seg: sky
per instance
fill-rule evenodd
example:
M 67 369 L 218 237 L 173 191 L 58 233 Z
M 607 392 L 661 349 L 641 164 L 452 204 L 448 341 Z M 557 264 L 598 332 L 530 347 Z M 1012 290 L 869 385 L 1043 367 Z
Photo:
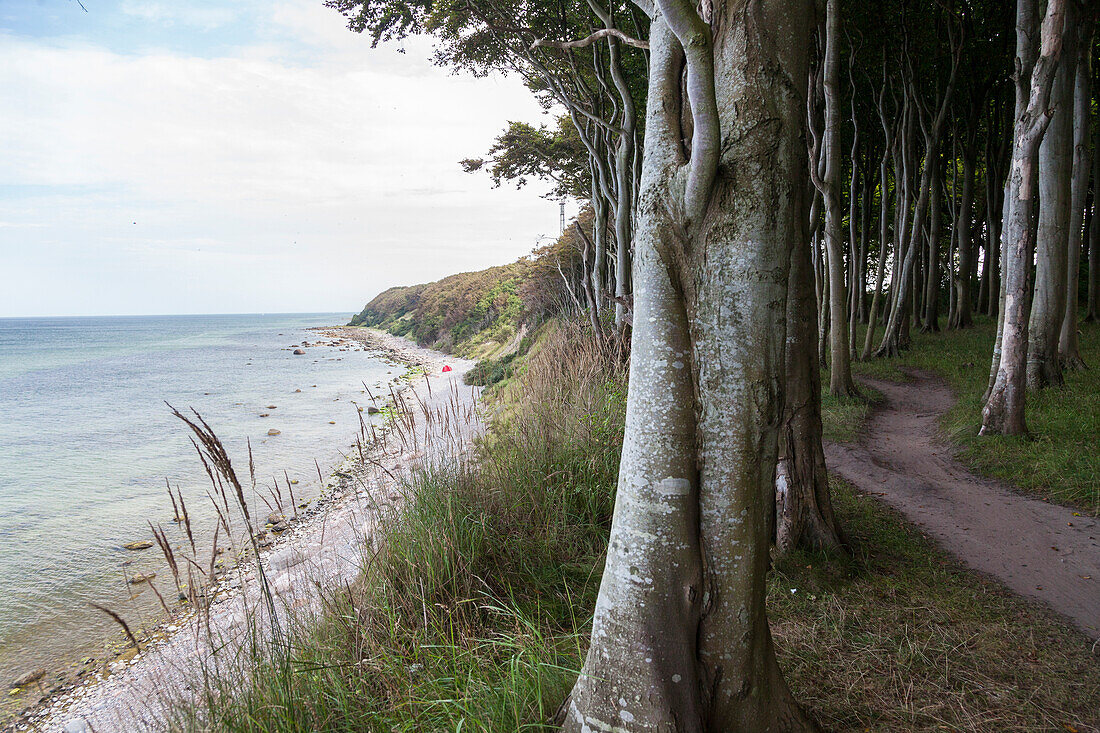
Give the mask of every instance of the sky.
M 559 230 L 558 202 L 543 198 L 546 185 L 494 188 L 485 173 L 464 174 L 457 160 L 483 155 L 510 119 L 544 124 L 552 121 L 516 77 L 473 78 L 431 65 L 428 38 L 371 49 L 369 39 L 348 31 L 343 17 L 317 0 L 82 0 L 87 12 L 74 0 L 0 0 L 0 316 L 357 311 L 381 289 L 513 261 Z

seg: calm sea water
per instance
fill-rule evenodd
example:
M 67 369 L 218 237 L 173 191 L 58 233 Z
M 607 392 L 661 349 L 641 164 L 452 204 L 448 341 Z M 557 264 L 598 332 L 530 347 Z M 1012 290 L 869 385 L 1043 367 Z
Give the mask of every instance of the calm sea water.
M 156 549 L 135 553 L 120 549 L 123 543 L 151 538 L 147 522 L 160 523 L 176 534 L 164 479 L 182 487 L 195 526 L 212 532 L 215 517 L 204 492 L 210 487 L 184 428 L 164 403 L 198 410 L 226 444 L 239 471 L 247 477 L 247 440 L 251 441 L 259 479 L 288 474 L 300 499 L 318 494 L 316 460 L 324 470 L 333 467 L 349 449 L 359 428 L 355 400 L 363 401 L 363 383 L 373 388 L 403 372 L 365 352 L 317 346 L 296 357 L 288 347 L 318 337 L 305 328 L 346 322 L 347 314 L 0 319 L 0 686 L 38 666 L 56 670 L 61 660 L 99 649 L 118 632 L 89 602 L 115 607 L 135 623 L 154 619 L 156 602 L 148 591 L 131 600 L 124 573 L 160 569 Z M 172 583 L 163 572 L 157 582 L 164 593 Z M 282 434 L 268 437 L 270 427 Z

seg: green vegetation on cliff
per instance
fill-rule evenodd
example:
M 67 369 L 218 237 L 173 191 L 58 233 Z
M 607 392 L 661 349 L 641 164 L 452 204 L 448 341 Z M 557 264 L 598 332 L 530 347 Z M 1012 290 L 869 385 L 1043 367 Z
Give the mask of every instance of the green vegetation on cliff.
M 348 325 L 372 327 L 410 338 L 420 344 L 468 358 L 500 357 L 521 350 L 521 339 L 550 317 L 580 312 L 585 268 L 581 253 L 585 245 L 576 226 L 571 226 L 555 241 L 514 262 L 477 271 L 455 274 L 430 283 L 390 288 L 374 297 Z M 590 225 L 590 213 L 582 212 L 581 225 Z
M 523 312 L 523 304 L 516 290 L 529 278 L 533 263 L 525 258 L 513 263 L 480 271 L 456 274 L 432 283 L 387 289 L 369 303 L 349 324 L 376 327 L 397 335 L 406 336 L 422 344 L 467 356 L 478 356 L 504 344 L 515 335 Z

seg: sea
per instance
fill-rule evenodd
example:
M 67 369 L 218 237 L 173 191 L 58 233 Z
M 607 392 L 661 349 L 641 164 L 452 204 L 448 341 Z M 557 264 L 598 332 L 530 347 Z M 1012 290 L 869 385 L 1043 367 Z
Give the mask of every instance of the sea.
M 351 450 L 360 432 L 360 408 L 367 400 L 366 390 L 384 391 L 405 369 L 367 351 L 316 345 L 295 356 L 293 347 L 320 338 L 308 328 L 346 323 L 350 314 L 237 314 L 229 315 L 32 318 L 0 319 L 0 694 L 7 696 L 7 685 L 28 672 L 47 669 L 46 690 L 58 672 L 80 666 L 82 658 L 103 654 L 119 641 L 119 628 L 92 603 L 115 611 L 134 626 L 152 626 L 160 619 L 159 604 L 147 588 L 127 582 L 135 573 L 159 573 L 155 582 L 170 601 L 177 593 L 157 549 L 127 551 L 123 544 L 152 539 L 151 524 L 165 527 L 172 542 L 183 542 L 165 482 L 183 494 L 196 535 L 208 540 L 218 519 L 207 495 L 212 487 L 184 425 L 167 405 L 200 414 L 226 446 L 238 473 L 247 480 L 250 444 L 258 483 L 248 498 L 266 515 L 264 500 L 277 478 L 285 504 L 290 481 L 298 503 L 318 496 L 321 481 Z

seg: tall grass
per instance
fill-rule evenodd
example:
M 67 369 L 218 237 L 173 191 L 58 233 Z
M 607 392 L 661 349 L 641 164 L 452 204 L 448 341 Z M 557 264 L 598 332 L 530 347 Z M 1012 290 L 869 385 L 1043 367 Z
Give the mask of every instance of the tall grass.
M 250 685 L 242 692 L 232 680 L 212 684 L 200 710 L 180 716 L 179 727 L 240 731 L 484 730 L 509 731 L 544 729 L 574 681 L 581 662 L 590 610 L 594 605 L 612 509 L 625 407 L 625 357 L 610 345 L 598 345 L 576 325 L 554 327 L 528 358 L 521 386 L 496 413 L 494 429 L 480 444 L 473 460 L 452 460 L 418 470 L 403 488 L 409 498 L 356 583 L 328 596 L 320 621 L 293 631 L 289 666 L 255 655 Z

